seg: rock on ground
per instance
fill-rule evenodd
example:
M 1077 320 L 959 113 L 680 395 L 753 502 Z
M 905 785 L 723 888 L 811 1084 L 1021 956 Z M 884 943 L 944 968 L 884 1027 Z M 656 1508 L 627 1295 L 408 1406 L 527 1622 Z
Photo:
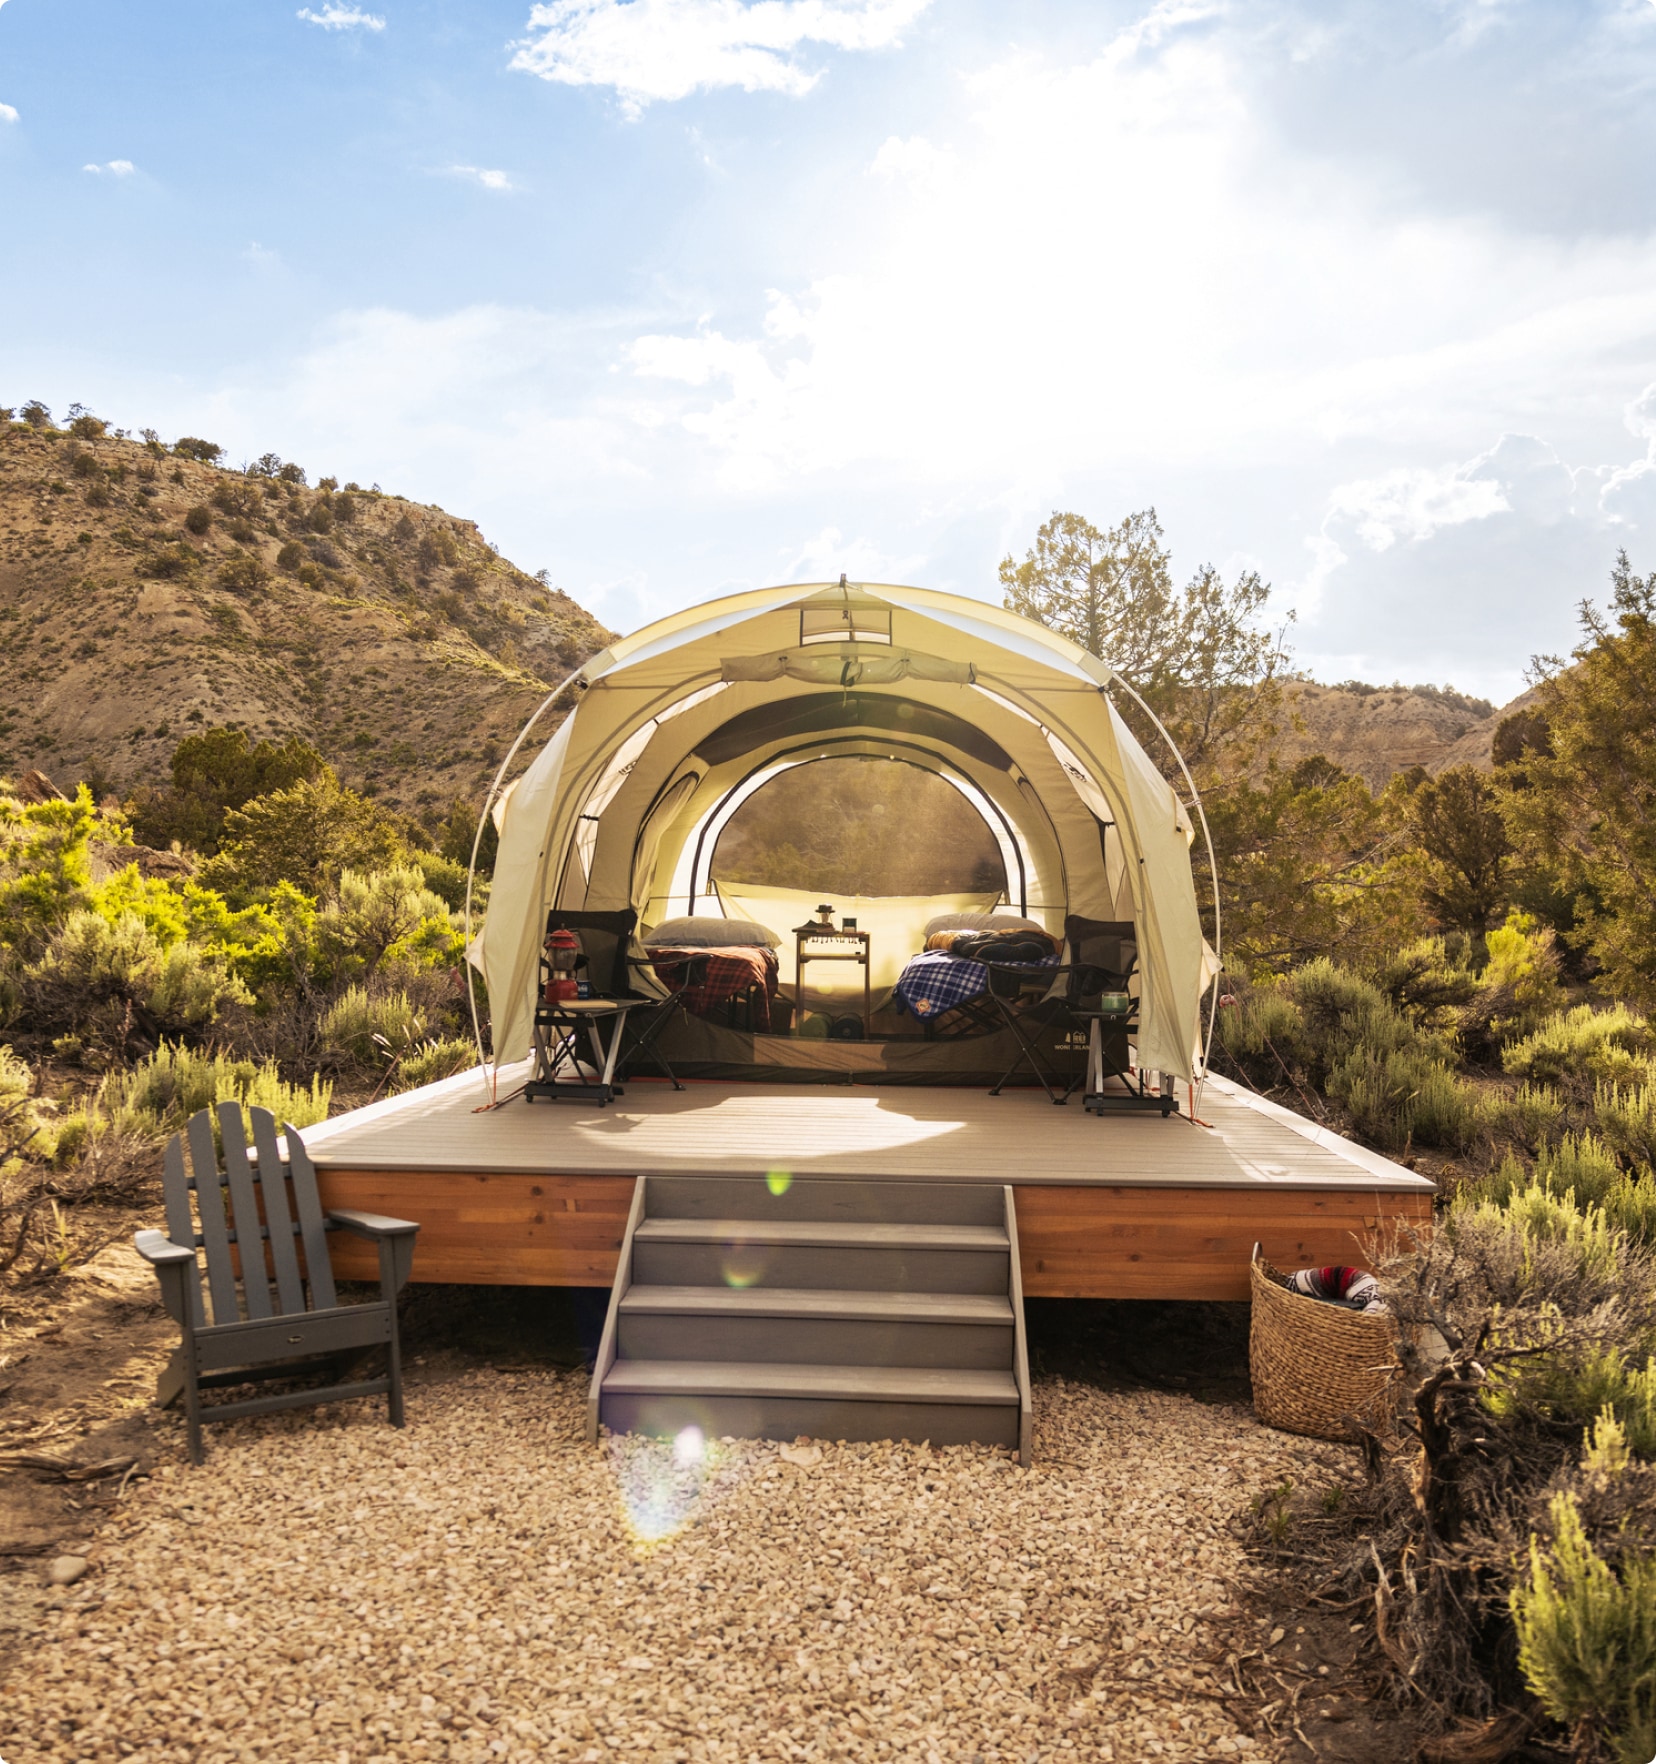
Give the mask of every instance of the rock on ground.
M 61 1594 L 37 1645 L 0 1688 L 0 1755 L 10 1764 L 217 1764 L 257 1758 L 292 1764 L 643 1759 L 1184 1760 L 1269 1757 L 1221 1677 L 1244 1563 L 1232 1521 L 1252 1491 L 1281 1478 L 1326 1480 L 1333 1450 L 1261 1429 L 1246 1411 L 1155 1392 L 1104 1392 L 1055 1380 L 1038 1385 L 1035 1469 L 986 1449 L 824 1444 L 820 1457 L 767 1444 L 708 1441 L 702 1455 L 637 1438 L 582 1444 L 585 1378 L 540 1371 L 476 1372 L 411 1391 L 409 1429 L 394 1432 L 368 1403 L 211 1429 L 205 1467 L 174 1461 L 130 1494 L 92 1549 L 94 1572 Z

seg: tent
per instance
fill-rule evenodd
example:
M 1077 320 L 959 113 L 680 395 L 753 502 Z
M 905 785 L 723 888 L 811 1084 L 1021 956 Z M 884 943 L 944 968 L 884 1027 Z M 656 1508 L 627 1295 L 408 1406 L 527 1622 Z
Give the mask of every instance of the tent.
M 503 763 L 490 799 L 500 837 L 485 930 L 471 948 L 488 986 L 496 1063 L 520 1060 L 528 1051 L 546 911 L 635 909 L 645 929 L 679 915 L 725 913 L 710 870 L 718 834 L 744 800 L 784 769 L 828 757 L 902 758 L 949 782 L 984 818 L 1005 864 L 1005 906 L 1061 935 L 1066 914 L 1134 922 L 1139 950 L 1137 1058 L 1141 1067 L 1186 1079 L 1199 1074 L 1203 1057 L 1202 998 L 1218 967 L 1200 926 L 1191 862 L 1194 827 L 1185 803 L 1155 767 L 1111 700 L 1111 688 L 1131 692 L 1103 662 L 1054 632 L 985 602 L 920 588 L 848 582 L 798 585 L 735 594 L 665 617 L 591 657 L 569 685 L 577 704 L 515 784 L 497 789 L 522 744 L 563 691 L 546 700 Z M 765 1059 L 729 1044 L 725 1057 Z

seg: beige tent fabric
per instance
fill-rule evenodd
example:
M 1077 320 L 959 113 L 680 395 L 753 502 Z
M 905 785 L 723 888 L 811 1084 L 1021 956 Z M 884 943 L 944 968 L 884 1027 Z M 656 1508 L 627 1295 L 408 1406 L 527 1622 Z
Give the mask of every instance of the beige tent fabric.
M 1201 1053 L 1200 999 L 1209 974 L 1191 872 L 1189 815 L 1109 702 L 1110 668 L 1063 638 L 996 606 L 930 590 L 895 586 L 819 584 L 751 591 L 683 611 L 618 642 L 587 665 L 579 703 L 523 776 L 505 807 L 487 931 L 477 955 L 488 982 L 497 1061 L 525 1054 L 546 907 L 691 911 L 671 890 L 693 868 L 694 844 L 729 793 L 774 756 L 888 749 L 963 777 L 1016 835 L 1003 844 L 1025 869 L 1031 915 L 1058 931 L 1065 911 L 1100 918 L 1132 917 L 1139 923 L 1143 997 L 1138 1057 L 1147 1068 L 1193 1076 Z M 706 758 L 698 749 L 735 722 L 798 698 L 833 706 L 836 695 L 891 712 L 878 729 L 848 721 L 839 732 L 815 722 L 808 738 L 765 736 L 751 753 Z M 892 641 L 812 641 L 803 615 L 846 606 L 882 608 Z M 972 732 L 906 740 L 898 713 L 904 705 L 930 713 L 934 727 Z M 695 886 L 710 888 L 704 862 Z

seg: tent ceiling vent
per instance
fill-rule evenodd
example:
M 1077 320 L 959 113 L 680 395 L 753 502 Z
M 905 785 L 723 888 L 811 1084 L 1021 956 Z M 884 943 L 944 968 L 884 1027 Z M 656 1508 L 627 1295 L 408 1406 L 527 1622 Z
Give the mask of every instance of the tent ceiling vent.
M 874 602 L 840 598 L 830 602 L 805 605 L 800 608 L 801 630 L 800 645 L 850 640 L 888 644 L 892 643 L 892 613 L 890 607 Z

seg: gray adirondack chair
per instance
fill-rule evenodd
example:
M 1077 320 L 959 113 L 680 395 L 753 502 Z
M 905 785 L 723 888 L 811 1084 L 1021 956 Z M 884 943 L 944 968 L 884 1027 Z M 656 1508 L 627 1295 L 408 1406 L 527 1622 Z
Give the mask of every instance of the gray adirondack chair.
M 238 1103 L 218 1104 L 223 1169 L 215 1153 L 211 1113 L 202 1109 L 167 1144 L 162 1168 L 167 1231 L 140 1231 L 135 1248 L 156 1270 L 166 1308 L 184 1335 L 158 1382 L 157 1403 L 165 1408 L 184 1396 L 191 1460 L 203 1462 L 202 1422 L 385 1393 L 392 1425 L 404 1425 L 396 1295 L 409 1277 L 418 1224 L 362 1212 L 320 1209 L 315 1171 L 296 1128 L 285 1127 L 286 1161 L 281 1156 L 275 1118 L 268 1110 L 250 1108 L 256 1157 L 250 1158 Z M 387 1350 L 386 1372 L 380 1377 L 209 1404 L 201 1402 L 202 1389 L 306 1374 L 327 1360 L 379 1345 Z M 380 1299 L 369 1304 L 338 1304 L 326 1239 L 337 1228 L 374 1240 L 379 1249 Z M 197 1249 L 203 1250 L 212 1321 L 208 1321 Z M 187 1138 L 193 1175 L 187 1174 L 183 1148 Z

